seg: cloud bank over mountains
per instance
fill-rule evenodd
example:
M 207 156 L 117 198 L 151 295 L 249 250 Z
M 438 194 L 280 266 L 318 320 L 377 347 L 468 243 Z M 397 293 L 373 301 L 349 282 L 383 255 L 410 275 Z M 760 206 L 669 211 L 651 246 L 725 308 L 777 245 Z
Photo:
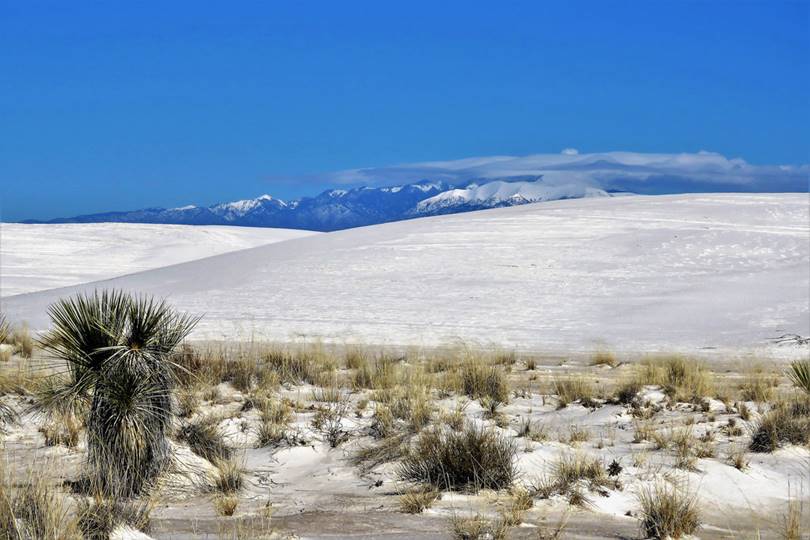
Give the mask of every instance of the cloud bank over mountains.
M 452 184 L 459 184 L 482 179 L 494 180 L 521 177 L 541 177 L 542 182 L 550 186 L 569 184 L 612 191 L 627 191 L 646 194 L 719 191 L 766 192 L 808 192 L 810 165 L 789 166 L 777 165 L 753 165 L 740 158 L 730 159 L 718 153 L 701 151 L 697 153 L 657 154 L 626 152 L 612 152 L 583 154 L 569 148 L 558 154 L 537 154 L 520 157 L 504 156 L 478 157 L 447 161 L 424 162 L 386 167 L 346 170 L 329 175 L 336 184 L 377 185 L 412 182 L 423 179 L 440 180 Z

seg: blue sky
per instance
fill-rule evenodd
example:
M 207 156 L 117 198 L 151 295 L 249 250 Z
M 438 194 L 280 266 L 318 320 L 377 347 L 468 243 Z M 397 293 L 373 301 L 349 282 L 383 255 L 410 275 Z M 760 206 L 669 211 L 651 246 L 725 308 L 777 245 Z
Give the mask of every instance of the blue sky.
M 576 148 L 583 152 L 622 150 L 641 152 L 693 152 L 709 150 L 757 164 L 798 164 L 810 162 L 810 47 L 808 2 L 487 2 L 209 2 L 1 2 L 0 12 L 0 193 L 3 219 L 44 218 L 107 210 L 211 203 L 268 193 L 284 198 L 312 194 L 328 186 L 319 174 L 344 169 L 501 154 L 522 155 Z

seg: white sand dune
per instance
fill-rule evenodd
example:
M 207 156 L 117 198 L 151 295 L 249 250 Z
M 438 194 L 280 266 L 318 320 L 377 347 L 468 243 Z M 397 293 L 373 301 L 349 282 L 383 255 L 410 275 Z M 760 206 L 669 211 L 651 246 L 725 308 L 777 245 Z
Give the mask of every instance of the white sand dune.
M 316 234 L 309 231 L 264 228 L 113 223 L 77 224 L 24 224 L 0 223 L 0 296 L 6 297 L 26 293 L 90 282 L 229 252 Z
M 543 350 L 604 347 L 633 350 L 750 349 L 768 345 L 770 338 L 787 332 L 810 335 L 810 201 L 807 194 L 713 194 L 568 200 L 406 221 L 330 233 L 220 255 L 112 279 L 6 298 L 3 308 L 13 320 L 27 320 L 36 330 L 47 327 L 46 307 L 58 297 L 108 286 L 163 296 L 183 310 L 206 314 L 195 335 L 201 338 L 307 338 L 334 341 L 427 345 L 446 343 L 455 339 Z M 58 261 L 46 265 L 55 274 L 62 272 Z

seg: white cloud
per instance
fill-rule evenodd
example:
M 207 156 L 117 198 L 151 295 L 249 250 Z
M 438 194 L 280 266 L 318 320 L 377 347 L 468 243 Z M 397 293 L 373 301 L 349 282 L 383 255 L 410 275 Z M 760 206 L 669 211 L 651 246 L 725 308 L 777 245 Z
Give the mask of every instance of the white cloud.
M 561 153 L 564 155 L 578 155 L 579 153 L 578 149 L 572 148 L 564 148 Z

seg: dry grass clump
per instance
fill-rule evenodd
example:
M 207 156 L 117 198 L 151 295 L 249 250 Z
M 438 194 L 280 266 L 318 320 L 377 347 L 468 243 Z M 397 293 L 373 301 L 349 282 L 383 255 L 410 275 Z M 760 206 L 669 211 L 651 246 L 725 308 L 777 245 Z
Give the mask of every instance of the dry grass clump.
M 220 418 L 216 416 L 207 416 L 185 424 L 178 430 L 177 439 L 187 444 L 194 453 L 213 463 L 222 460 L 229 460 L 232 455 L 232 449 L 226 444 L 222 433 L 219 427 Z
M 591 357 L 590 364 L 592 366 L 599 366 L 603 365 L 611 367 L 615 367 L 618 365 L 618 361 L 614 354 L 606 351 L 598 351 Z
M 779 532 L 781 537 L 785 540 L 800 540 L 808 537 L 803 535 L 803 530 L 807 534 L 807 523 L 803 519 L 803 515 L 806 510 L 805 505 L 805 501 L 796 498 L 791 495 L 787 502 L 787 508 L 781 519 L 781 523 L 779 523 Z
M 37 478 L 33 473 L 27 481 L 12 491 L 9 481 L 3 471 L 0 483 L 0 538 L 20 539 L 55 540 L 79 539 L 80 535 L 73 520 L 68 519 L 67 509 L 60 494 L 41 477 Z
M 277 374 L 281 383 L 298 384 L 303 383 L 316 384 L 318 381 L 318 375 L 323 370 L 319 363 L 319 353 L 316 351 L 302 351 L 295 353 L 288 351 L 274 349 L 266 352 L 262 357 L 262 361 Z
M 638 373 L 639 381 L 645 385 L 660 385 L 669 396 L 676 401 L 683 402 L 699 403 L 706 397 L 714 394 L 714 388 L 713 374 L 699 361 L 678 356 L 670 356 L 668 357 L 647 359 L 642 362 Z
M 81 432 L 83 426 L 80 419 L 73 415 L 64 413 L 55 415 L 48 420 L 39 430 L 45 438 L 45 446 L 52 446 L 63 445 L 73 449 L 78 445 Z
M 628 405 L 634 402 L 638 394 L 642 389 L 643 383 L 636 378 L 623 378 L 617 385 L 612 396 L 617 403 Z
M 325 441 L 328 442 L 331 448 L 335 448 L 349 439 L 349 435 L 344 426 L 344 422 L 350 410 L 351 404 L 347 397 L 335 402 L 331 402 L 317 410 L 311 422 L 313 428 L 321 433 Z
M 564 378 L 558 377 L 554 379 L 553 386 L 553 393 L 558 396 L 559 408 L 563 408 L 572 403 L 578 401 L 585 407 L 593 407 L 599 405 L 595 400 L 596 393 L 591 381 L 587 378 L 583 376 L 573 376 Z
M 106 498 L 98 495 L 85 499 L 80 500 L 77 509 L 77 526 L 85 540 L 108 540 L 115 529 L 122 525 L 128 526 L 143 532 L 149 532 L 151 522 L 150 517 L 152 506 L 150 501 L 141 502 L 127 501 Z
M 544 499 L 556 494 L 566 496 L 573 505 L 584 506 L 588 504 L 588 499 L 584 494 L 583 489 L 603 494 L 609 489 L 618 487 L 618 482 L 609 476 L 602 462 L 598 459 L 583 453 L 566 453 L 560 455 L 552 466 L 551 475 L 541 481 L 539 485 L 535 486 L 535 492 Z
M 638 500 L 641 507 L 641 526 L 647 537 L 660 539 L 671 538 L 676 539 L 693 533 L 702 525 L 696 496 L 687 492 L 678 486 L 660 480 L 652 486 L 642 489 L 638 494 Z
M 220 493 L 215 496 L 214 501 L 214 507 L 217 514 L 221 516 L 232 516 L 235 512 L 238 505 L 238 497 L 232 494 L 224 494 Z
M 485 539 L 500 540 L 505 540 L 509 527 L 501 520 L 494 521 L 477 514 L 474 516 L 461 516 L 455 513 L 450 519 L 453 538 L 460 540 L 481 540 Z
M 759 418 L 754 427 L 752 438 L 749 448 L 754 452 L 772 452 L 784 444 L 790 444 L 805 445 L 810 443 L 810 398 L 798 398 L 792 401 L 780 401 L 774 404 L 771 410 Z
M 404 492 L 399 498 L 400 508 L 402 512 L 406 513 L 415 514 L 420 513 L 429 508 L 435 500 L 439 498 L 440 492 L 433 486 L 427 485 L 410 489 Z
M 27 325 L 25 324 L 19 326 L 15 326 L 10 332 L 6 340 L 15 347 L 15 352 L 24 358 L 28 359 L 32 358 L 35 344 L 34 340 Z
M 223 459 L 214 463 L 217 469 L 217 475 L 214 482 L 213 488 L 219 493 L 227 495 L 232 495 L 237 493 L 242 489 L 244 482 L 243 468 L 233 459 Z
M 730 464 L 740 471 L 743 471 L 748 468 L 749 462 L 747 458 L 747 454 L 744 448 L 738 446 L 734 446 L 729 450 L 727 458 Z
M 755 366 L 748 369 L 740 386 L 740 398 L 745 401 L 751 401 L 761 403 L 770 401 L 773 397 L 775 388 L 779 383 L 779 377 L 773 373 L 769 373 L 761 366 Z
M 472 423 L 467 423 L 462 431 L 452 431 L 443 426 L 435 426 L 422 432 L 413 448 L 403 460 L 398 471 L 400 478 L 433 485 L 440 489 L 505 489 L 511 485 L 516 473 L 515 462 L 517 449 L 513 439 L 502 436 L 492 429 L 480 427 Z
M 503 371 L 495 366 L 486 365 L 482 359 L 478 358 L 471 358 L 463 366 L 461 372 L 461 384 L 464 394 L 474 399 L 481 399 L 487 397 L 494 401 L 501 403 L 508 403 L 510 391 L 506 377 Z
M 521 422 L 518 429 L 518 437 L 524 437 L 536 442 L 541 442 L 547 440 L 549 436 L 548 427 L 544 424 L 533 421 L 529 418 L 525 418 Z

